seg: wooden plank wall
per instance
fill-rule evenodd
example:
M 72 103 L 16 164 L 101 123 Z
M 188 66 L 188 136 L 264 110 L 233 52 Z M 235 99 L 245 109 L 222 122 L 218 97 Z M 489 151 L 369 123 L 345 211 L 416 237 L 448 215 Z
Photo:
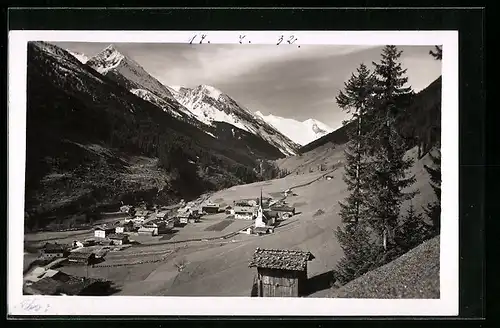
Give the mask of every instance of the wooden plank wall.
M 299 280 L 300 272 L 277 270 L 259 269 L 258 275 L 259 295 L 261 297 L 299 297 Z

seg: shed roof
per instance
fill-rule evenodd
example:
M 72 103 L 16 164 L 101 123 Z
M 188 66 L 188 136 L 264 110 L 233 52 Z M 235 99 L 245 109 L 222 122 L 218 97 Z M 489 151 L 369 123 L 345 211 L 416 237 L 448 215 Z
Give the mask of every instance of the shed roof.
M 294 207 L 286 206 L 275 205 L 270 207 L 270 209 L 274 211 L 285 212 L 294 212 L 295 210 L 295 208 Z
M 59 281 L 55 280 L 50 277 L 46 277 L 35 282 L 29 286 L 29 289 L 35 293 L 35 294 L 50 295 L 56 295 L 61 284 Z
M 69 295 L 77 295 L 81 293 L 84 289 L 96 283 L 98 283 L 102 281 L 99 279 L 90 278 L 86 278 L 74 276 L 70 276 L 70 279 L 59 286 L 59 292 Z
M 95 253 L 91 252 L 72 252 L 68 257 L 68 259 L 73 260 L 87 260 Z
M 152 232 L 158 228 L 156 228 L 140 227 L 138 231 L 144 232 L 149 231 L 147 232 Z
M 235 206 L 234 208 L 234 212 L 237 213 L 248 213 L 252 214 L 257 210 L 253 207 L 245 206 Z
M 314 256 L 309 252 L 294 250 L 266 249 L 257 248 L 254 253 L 251 261 L 248 267 L 254 267 L 283 270 L 304 271 L 307 266 L 307 261 L 314 259 Z
M 146 216 L 149 214 L 149 211 L 145 210 L 139 210 L 135 212 L 135 216 L 137 217 Z
M 192 212 L 188 211 L 190 212 L 179 212 L 177 213 L 177 217 L 182 218 L 188 218 L 192 216 L 193 215 Z
M 128 237 L 129 236 L 124 234 L 118 233 L 114 233 L 116 234 L 111 234 L 107 237 L 110 239 L 114 239 L 119 240 L 127 239 Z
M 69 248 L 68 245 L 53 243 L 55 244 L 50 243 L 46 243 L 43 248 L 44 251 L 47 252 L 63 252 L 67 250 Z

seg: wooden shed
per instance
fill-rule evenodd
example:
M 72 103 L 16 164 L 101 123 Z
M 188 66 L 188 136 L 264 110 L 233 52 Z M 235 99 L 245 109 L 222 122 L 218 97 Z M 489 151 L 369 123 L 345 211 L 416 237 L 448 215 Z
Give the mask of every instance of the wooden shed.
M 307 262 L 314 259 L 314 256 L 309 252 L 294 250 L 264 249 L 257 248 L 248 267 L 257 267 L 256 289 L 257 287 L 257 297 L 298 297 L 302 295 L 306 289 L 307 277 Z

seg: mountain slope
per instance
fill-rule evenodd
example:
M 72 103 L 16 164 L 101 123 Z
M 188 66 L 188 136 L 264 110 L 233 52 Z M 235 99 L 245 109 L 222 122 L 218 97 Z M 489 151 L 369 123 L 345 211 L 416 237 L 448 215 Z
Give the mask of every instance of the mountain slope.
M 219 90 L 211 86 L 201 85 L 193 89 L 181 87 L 178 91 L 173 93 L 174 97 L 184 106 L 190 110 L 197 119 L 207 125 L 211 125 L 215 122 L 225 122 L 259 137 L 278 149 L 285 155 L 294 155 L 298 149 L 298 145 L 267 123 L 261 118 L 251 112 L 239 104 L 233 99 Z
M 333 129 L 325 124 L 316 120 L 311 119 L 301 122 L 293 119 L 277 116 L 270 114 L 266 116 L 259 111 L 255 114 L 260 117 L 269 124 L 296 143 L 302 146 L 307 144 L 333 131 Z
M 81 53 L 71 51 L 67 50 L 65 51 L 67 51 L 77 59 L 83 64 L 88 63 L 86 62 L 90 59 L 87 56 Z
M 128 197 L 144 197 L 149 200 L 155 199 L 164 202 L 182 198 L 197 197 L 201 192 L 257 180 L 258 156 L 268 156 L 265 151 L 253 154 L 239 144 L 235 147 L 223 140 L 207 137 L 205 131 L 165 113 L 162 109 L 135 95 L 108 77 L 83 64 L 65 50 L 44 42 L 29 42 L 28 53 L 26 196 L 26 211 L 38 217 L 63 216 L 76 212 L 116 203 Z
M 161 108 L 177 117 L 192 116 L 185 108 L 178 103 L 172 95 L 171 90 L 165 86 L 147 72 L 143 67 L 133 60 L 120 53 L 112 44 L 86 62 L 87 64 L 101 74 L 106 76 L 129 90 L 135 90 L 136 94 L 144 98 L 148 101 L 155 95 L 155 100 L 160 99 L 163 103 Z

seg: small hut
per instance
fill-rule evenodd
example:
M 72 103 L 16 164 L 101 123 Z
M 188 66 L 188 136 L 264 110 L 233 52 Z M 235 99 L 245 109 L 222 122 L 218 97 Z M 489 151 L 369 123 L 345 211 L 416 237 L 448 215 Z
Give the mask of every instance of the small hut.
M 262 297 L 298 297 L 302 295 L 306 289 L 307 275 L 307 262 L 314 259 L 314 256 L 309 252 L 294 250 L 264 249 L 257 248 L 248 267 L 257 267 L 257 273 L 256 285 L 257 289 L 257 296 Z

